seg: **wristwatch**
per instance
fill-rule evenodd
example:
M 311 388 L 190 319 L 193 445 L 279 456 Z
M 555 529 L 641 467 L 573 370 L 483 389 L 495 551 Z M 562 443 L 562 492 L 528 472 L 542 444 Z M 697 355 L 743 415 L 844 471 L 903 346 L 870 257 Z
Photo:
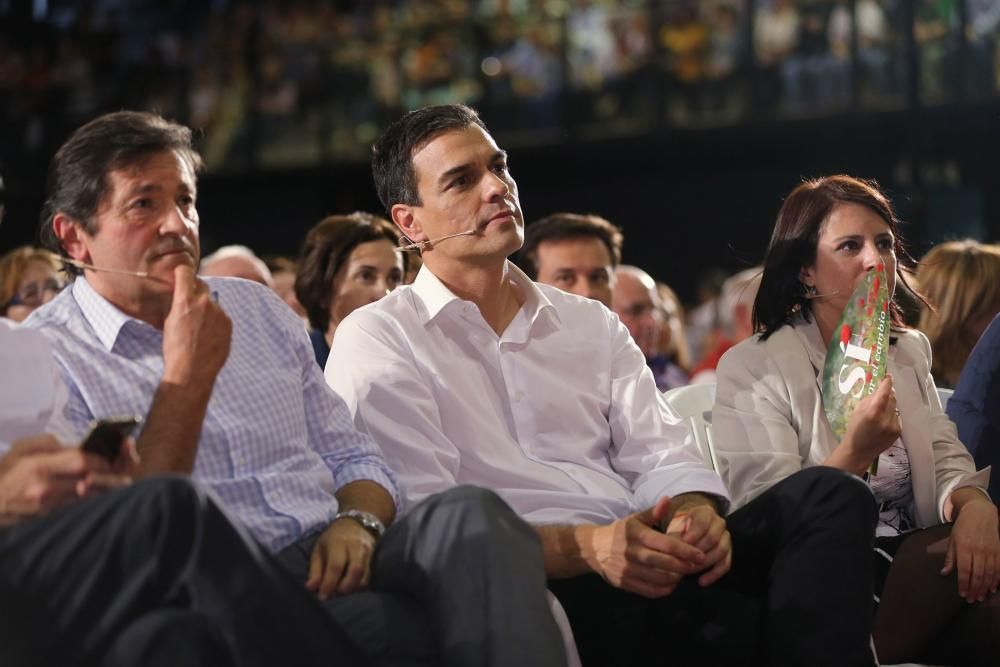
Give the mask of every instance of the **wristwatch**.
M 374 536 L 377 541 L 385 533 L 385 526 L 380 519 L 371 513 L 355 509 L 349 509 L 338 512 L 334 517 L 334 521 L 344 518 L 349 518 L 357 522 Z

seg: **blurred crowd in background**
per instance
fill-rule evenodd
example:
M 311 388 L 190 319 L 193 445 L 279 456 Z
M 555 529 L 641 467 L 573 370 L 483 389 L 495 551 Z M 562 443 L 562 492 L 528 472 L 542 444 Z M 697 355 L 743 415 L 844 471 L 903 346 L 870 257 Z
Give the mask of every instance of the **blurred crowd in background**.
M 0 161 L 7 164 L 44 163 L 68 132 L 100 112 L 123 108 L 153 110 L 205 132 L 201 148 L 211 170 L 235 170 L 365 159 L 373 137 L 403 110 L 455 101 L 476 106 L 506 143 L 559 141 L 571 136 L 617 136 L 674 128 L 736 125 L 758 119 L 835 114 L 850 109 L 880 109 L 952 103 L 997 96 L 999 3 L 992 0 L 488 0 L 192 1 L 96 0 L 77 2 L 30 2 L 36 17 L 10 18 L 0 38 Z M 0 20 L 13 3 L 0 1 Z
M 153 110 L 195 128 L 210 174 L 367 160 L 372 140 L 404 110 L 453 101 L 477 106 L 505 146 L 634 135 L 667 129 L 738 126 L 768 119 L 812 118 L 853 112 L 970 103 L 1000 96 L 1000 3 L 993 0 L 489 0 L 191 1 L 99 0 L 0 3 L 0 138 L 0 164 L 10 173 L 37 173 L 69 132 L 104 111 L 123 108 Z M 627 278 L 649 294 L 631 316 L 650 342 L 648 356 L 668 360 L 669 385 L 711 376 L 714 364 L 728 347 L 748 335 L 756 272 L 699 266 L 696 292 L 685 288 L 686 303 L 639 268 Z M 952 385 L 982 328 L 1000 308 L 1000 296 L 986 290 L 1000 283 L 1000 249 L 967 240 L 933 249 L 939 259 L 924 264 L 950 266 L 962 285 L 982 285 L 960 297 L 947 290 L 949 272 L 921 266 L 920 285 L 944 315 L 913 306 L 911 321 L 956 354 L 935 352 L 939 385 Z M 20 320 L 62 287 L 58 261 L 44 252 L 23 246 L 0 258 L 0 306 L 5 317 Z M 308 309 L 296 301 L 297 258 L 268 255 L 276 249 L 258 246 L 263 262 L 248 248 L 231 249 L 205 263 L 242 267 L 234 274 L 272 285 L 304 318 Z M 976 217 L 950 199 L 945 217 L 951 226 Z M 965 333 L 948 333 L 948 322 L 965 322 Z M 948 235 L 933 228 L 924 235 L 934 241 Z M 409 283 L 420 263 L 403 266 Z M 653 275 L 661 276 L 662 266 L 646 266 Z

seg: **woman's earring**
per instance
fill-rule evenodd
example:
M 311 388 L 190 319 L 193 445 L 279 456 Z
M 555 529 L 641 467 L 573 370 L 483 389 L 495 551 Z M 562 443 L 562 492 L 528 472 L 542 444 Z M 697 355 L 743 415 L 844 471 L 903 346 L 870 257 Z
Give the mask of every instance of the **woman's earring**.
M 805 285 L 806 298 L 812 299 L 817 297 L 818 293 L 815 286 Z

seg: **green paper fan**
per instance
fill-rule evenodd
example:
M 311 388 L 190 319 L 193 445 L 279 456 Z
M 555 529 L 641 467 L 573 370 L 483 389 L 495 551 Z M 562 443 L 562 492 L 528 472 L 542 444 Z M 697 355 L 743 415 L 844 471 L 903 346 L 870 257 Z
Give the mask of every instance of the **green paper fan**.
M 875 392 L 886 373 L 890 326 L 889 307 L 889 294 L 884 264 L 880 264 L 865 275 L 853 293 L 838 323 L 834 338 L 830 343 L 825 360 L 821 388 L 825 413 L 834 435 L 841 441 L 846 431 L 848 422 L 861 398 Z M 877 472 L 877 457 L 868 470 L 873 474 Z

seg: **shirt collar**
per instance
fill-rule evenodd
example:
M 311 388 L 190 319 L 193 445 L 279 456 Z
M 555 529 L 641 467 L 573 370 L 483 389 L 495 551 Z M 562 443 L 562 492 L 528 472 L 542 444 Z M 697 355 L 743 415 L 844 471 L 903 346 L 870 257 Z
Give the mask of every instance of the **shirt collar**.
M 73 282 L 72 293 L 85 318 L 92 327 L 100 341 L 110 353 L 123 327 L 130 321 L 138 321 L 122 312 L 101 295 L 91 286 L 84 276 L 78 276 Z
M 435 318 L 452 301 L 461 301 L 424 263 L 412 285 L 412 290 L 423 306 L 421 317 L 425 325 Z M 525 298 L 522 310 L 529 321 L 533 321 L 542 313 L 548 313 L 558 321 L 558 311 L 547 296 L 543 292 L 522 270 L 508 260 L 506 266 L 510 278 L 521 290 Z

